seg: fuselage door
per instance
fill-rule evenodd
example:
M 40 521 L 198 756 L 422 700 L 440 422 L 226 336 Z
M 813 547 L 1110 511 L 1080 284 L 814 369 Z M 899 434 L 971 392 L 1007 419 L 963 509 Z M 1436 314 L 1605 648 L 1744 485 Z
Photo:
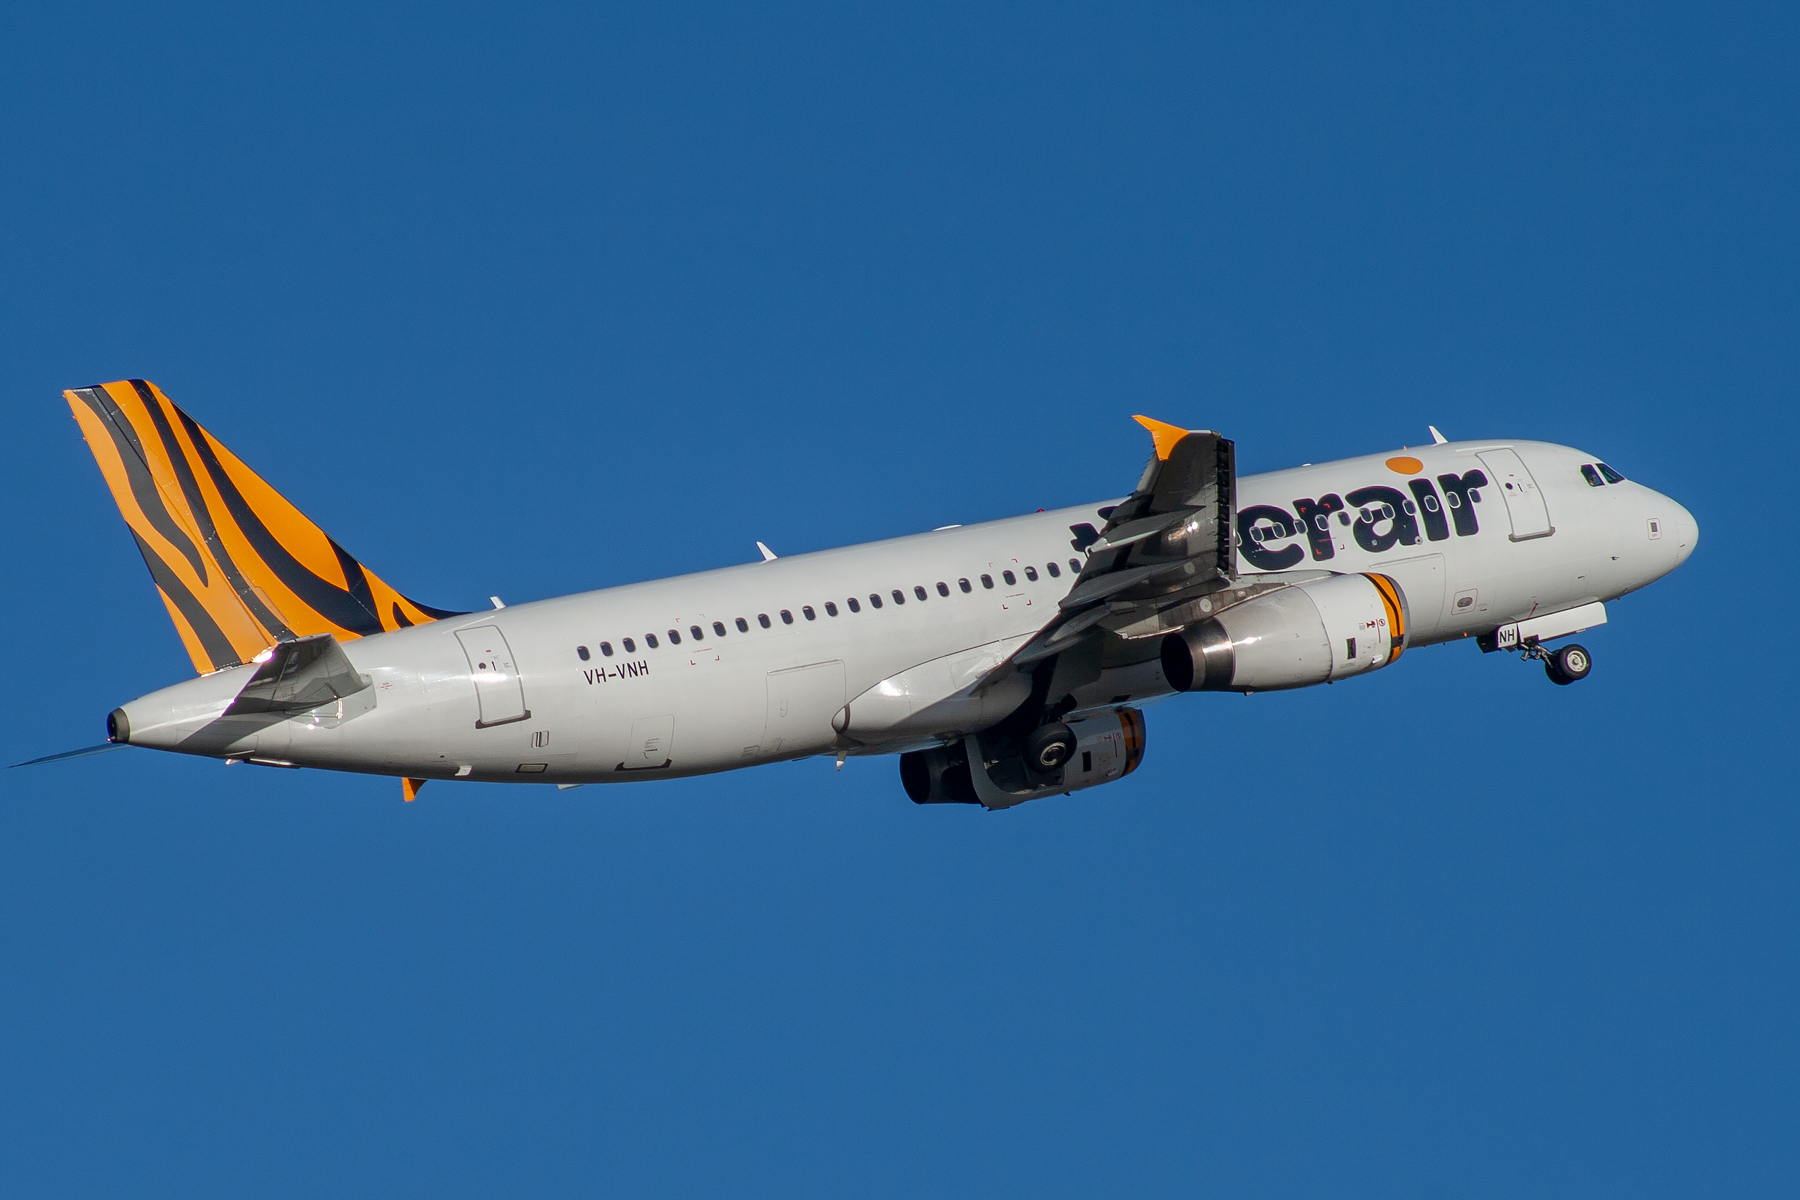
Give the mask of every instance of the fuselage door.
M 1555 533 L 1543 495 L 1518 454 L 1510 448 L 1483 451 L 1477 456 L 1487 469 L 1491 484 L 1504 501 L 1512 527 L 1511 540 L 1520 541 L 1548 536 Z
M 655 770 L 669 767 L 672 763 L 675 718 L 672 714 L 639 718 L 633 723 L 625 761 L 620 762 L 615 770 Z
M 511 651 L 500 629 L 493 625 L 482 625 L 456 631 L 470 666 L 471 677 L 478 697 L 480 716 L 476 727 L 482 728 L 525 719 L 530 716 L 524 700 L 521 680 Z
M 836 733 L 831 722 L 846 703 L 846 676 L 842 660 L 824 662 L 769 672 L 767 679 L 767 709 L 762 751 L 765 755 L 782 754 L 797 756 L 822 751 L 835 743 Z

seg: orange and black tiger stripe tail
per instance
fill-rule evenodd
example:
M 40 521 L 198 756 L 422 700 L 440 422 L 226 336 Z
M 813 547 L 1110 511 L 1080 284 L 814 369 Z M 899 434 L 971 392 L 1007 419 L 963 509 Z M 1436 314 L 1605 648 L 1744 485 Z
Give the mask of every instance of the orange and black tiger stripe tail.
M 197 670 L 203 674 L 246 662 L 275 643 L 325 632 L 346 639 L 405 627 L 456 614 L 416 603 L 390 587 L 301 513 L 153 385 L 140 379 L 69 390 L 64 394 Z

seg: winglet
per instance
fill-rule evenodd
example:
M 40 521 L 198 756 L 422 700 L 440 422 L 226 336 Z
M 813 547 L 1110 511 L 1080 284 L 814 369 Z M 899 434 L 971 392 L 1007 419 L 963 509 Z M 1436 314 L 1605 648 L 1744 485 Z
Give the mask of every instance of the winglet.
M 1166 462 L 1175 445 L 1190 431 L 1140 415 L 1135 415 L 1133 419 L 1149 431 L 1152 435 L 1157 458 Z
M 423 779 L 402 778 L 404 801 L 410 802 L 414 800 L 427 781 Z

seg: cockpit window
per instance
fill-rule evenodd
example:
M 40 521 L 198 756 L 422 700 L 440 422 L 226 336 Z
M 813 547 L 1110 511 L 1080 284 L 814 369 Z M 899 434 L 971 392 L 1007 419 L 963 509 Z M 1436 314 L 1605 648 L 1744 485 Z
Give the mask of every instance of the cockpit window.
M 1590 464 L 1583 464 L 1580 468 L 1581 473 L 1588 484 L 1593 487 L 1602 487 L 1604 483 L 1595 467 Z
M 1620 483 L 1626 481 L 1624 477 L 1604 463 L 1595 464 L 1608 483 Z

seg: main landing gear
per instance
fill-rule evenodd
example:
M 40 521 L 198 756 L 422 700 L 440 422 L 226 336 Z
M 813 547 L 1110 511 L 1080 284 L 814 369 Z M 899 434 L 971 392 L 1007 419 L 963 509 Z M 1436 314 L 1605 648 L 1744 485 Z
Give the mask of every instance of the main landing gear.
M 1044 774 L 1052 774 L 1070 759 L 1076 749 L 1077 739 L 1070 726 L 1060 721 L 1055 721 L 1038 728 L 1026 738 L 1023 757 L 1030 768 Z
M 1550 681 L 1560 686 L 1565 686 L 1586 678 L 1592 669 L 1592 660 L 1588 650 L 1577 644 L 1572 644 L 1553 650 L 1534 644 L 1522 648 L 1522 656 L 1527 659 L 1537 658 L 1544 662 L 1545 672 Z

